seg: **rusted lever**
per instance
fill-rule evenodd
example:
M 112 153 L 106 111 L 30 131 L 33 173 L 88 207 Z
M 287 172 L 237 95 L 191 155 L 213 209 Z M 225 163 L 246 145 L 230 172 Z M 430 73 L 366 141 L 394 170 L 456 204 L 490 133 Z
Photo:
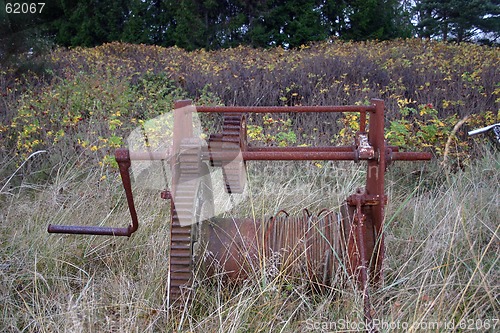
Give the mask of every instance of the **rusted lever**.
M 129 170 L 131 165 L 129 149 L 117 149 L 115 152 L 115 158 L 119 166 L 119 169 L 125 192 L 130 213 L 132 220 L 132 224 L 125 228 L 115 227 L 89 226 L 85 226 L 49 225 L 47 229 L 49 233 L 82 234 L 93 235 L 125 236 L 128 237 L 138 229 L 138 220 L 133 199 Z

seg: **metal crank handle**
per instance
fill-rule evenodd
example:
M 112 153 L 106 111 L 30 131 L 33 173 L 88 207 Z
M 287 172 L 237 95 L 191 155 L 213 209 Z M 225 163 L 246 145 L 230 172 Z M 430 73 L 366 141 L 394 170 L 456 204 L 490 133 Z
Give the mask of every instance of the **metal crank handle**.
M 115 152 L 115 158 L 119 166 L 119 169 L 123 184 L 132 221 L 132 224 L 125 228 L 113 227 L 91 226 L 49 225 L 47 231 L 51 233 L 80 234 L 95 235 L 124 236 L 130 237 L 138 228 L 138 220 L 133 198 L 129 170 L 131 163 L 128 149 L 117 149 Z
M 49 233 L 77 234 L 94 235 L 121 236 L 130 236 L 133 231 L 131 233 L 130 226 L 126 228 L 107 227 L 93 226 L 85 226 L 63 225 L 53 225 L 49 224 L 48 229 L 47 229 Z

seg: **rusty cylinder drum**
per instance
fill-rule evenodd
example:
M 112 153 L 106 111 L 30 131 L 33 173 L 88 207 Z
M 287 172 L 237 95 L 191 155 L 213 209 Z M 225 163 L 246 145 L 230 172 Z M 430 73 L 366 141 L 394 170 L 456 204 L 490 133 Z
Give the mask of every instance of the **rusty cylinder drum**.
M 224 218 L 218 218 L 204 221 L 200 229 L 199 248 L 206 251 L 195 256 L 199 262 L 201 274 L 207 276 L 222 276 L 225 281 L 240 281 L 265 272 L 269 278 L 284 277 L 289 280 L 306 280 L 318 285 L 333 285 L 341 270 L 345 255 L 345 233 L 342 219 L 336 214 L 328 210 L 318 215 L 310 215 L 304 211 L 304 217 L 295 217 L 282 215 L 264 220 Z

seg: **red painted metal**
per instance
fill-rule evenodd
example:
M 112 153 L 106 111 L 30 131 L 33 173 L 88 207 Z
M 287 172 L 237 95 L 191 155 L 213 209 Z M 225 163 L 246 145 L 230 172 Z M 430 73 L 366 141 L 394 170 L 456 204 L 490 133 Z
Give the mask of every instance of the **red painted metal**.
M 321 113 L 319 112 L 330 113 L 355 112 L 375 112 L 375 106 L 373 105 L 365 106 L 351 105 L 349 106 L 273 106 L 197 106 L 195 111 L 202 113 Z

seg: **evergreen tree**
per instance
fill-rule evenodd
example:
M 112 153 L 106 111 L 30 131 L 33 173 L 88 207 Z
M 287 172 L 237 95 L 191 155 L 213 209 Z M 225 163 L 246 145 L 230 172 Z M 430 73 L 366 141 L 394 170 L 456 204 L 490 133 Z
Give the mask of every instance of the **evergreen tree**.
M 321 9 L 321 1 L 312 0 L 304 1 L 295 0 L 287 1 L 273 0 L 275 1 L 268 1 L 262 8 L 259 14 L 254 19 L 250 27 L 249 35 L 253 46 L 267 47 L 274 45 L 278 45 L 286 47 L 296 47 L 311 41 L 322 40 L 328 36 L 326 27 L 322 24 Z
M 356 40 L 377 39 L 383 40 L 404 37 L 410 37 L 411 33 L 408 28 L 410 24 L 410 19 L 397 0 L 352 0 L 347 2 L 346 13 L 347 11 L 347 23 L 343 28 L 342 37 L 346 39 Z
M 166 39 L 171 45 L 175 45 L 188 50 L 192 50 L 206 47 L 207 42 L 206 35 L 206 25 L 203 19 L 203 15 L 201 10 L 200 3 L 194 0 L 182 0 L 174 6 L 172 1 L 166 1 L 170 3 L 173 15 L 171 23 L 165 33 L 166 35 Z
M 153 42 L 151 25 L 151 18 L 148 3 L 138 0 L 130 0 L 128 10 L 124 17 L 125 20 L 124 25 L 124 29 L 122 35 L 122 40 L 131 43 L 139 43 L 150 44 Z
M 44 51 L 51 46 L 50 40 L 53 40 L 53 34 L 47 33 L 47 28 L 49 24 L 63 15 L 61 7 L 58 2 L 47 2 L 43 7 L 37 3 L 40 1 L 24 1 L 29 5 L 36 4 L 36 13 L 7 13 L 6 3 L 14 4 L 13 1 L 0 1 L 0 64 L 7 63 L 19 63 L 21 60 L 20 54 L 33 56 Z
M 330 36 L 340 36 L 341 32 L 346 30 L 348 18 L 347 13 L 347 7 L 348 5 L 346 0 L 326 0 L 322 2 L 321 8 L 323 24 L 325 26 L 327 34 Z
M 500 31 L 500 1 L 496 0 L 444 0 L 440 1 L 426 0 L 419 0 L 415 8 L 419 18 L 418 29 L 420 36 L 429 38 L 434 37 L 439 37 L 445 41 L 452 39 L 459 42 L 469 40 L 480 31 L 484 33 L 491 32 L 498 35 Z
M 500 42 L 500 0 L 492 0 L 483 6 L 485 6 L 485 10 L 488 14 L 485 15 L 475 22 L 475 26 L 483 32 L 483 33 L 487 35 L 480 38 L 489 42 Z
M 216 47 L 233 47 L 245 43 L 245 36 L 248 30 L 249 22 L 249 17 L 246 12 L 247 8 L 256 4 L 241 0 L 226 0 L 223 4 L 223 8 L 219 8 L 215 24 L 213 25 L 216 29 L 215 37 Z
M 127 0 L 89 0 L 85 1 L 81 0 L 77 1 L 65 0 L 61 0 L 61 5 L 64 16 L 57 20 L 52 25 L 52 30 L 56 32 L 56 42 L 61 45 L 70 46 L 74 45 L 89 46 L 93 46 L 112 41 L 120 40 L 123 30 L 125 19 L 125 13 L 127 13 Z
M 411 19 L 411 13 L 418 22 L 416 29 L 420 37 L 451 39 L 459 41 L 470 40 L 477 35 L 495 40 L 500 37 L 500 0 L 278 0 L 149 0 L 60 0 L 47 3 L 41 15 L 7 15 L 2 11 L 0 15 L 0 56 L 24 52 L 36 45 L 34 40 L 53 39 L 57 44 L 67 46 L 93 46 L 112 41 L 119 41 L 181 47 L 190 50 L 202 48 L 215 49 L 246 44 L 256 47 L 269 47 L 275 45 L 286 47 L 295 47 L 332 36 L 337 36 L 347 40 L 387 39 L 413 36 L 415 31 Z
M 152 44 L 164 46 L 172 46 L 173 41 L 166 32 L 173 27 L 174 14 L 176 9 L 178 6 L 178 2 L 155 0 L 149 2 L 148 6 L 147 17 L 148 18 L 146 26 L 150 32 L 150 39 Z

